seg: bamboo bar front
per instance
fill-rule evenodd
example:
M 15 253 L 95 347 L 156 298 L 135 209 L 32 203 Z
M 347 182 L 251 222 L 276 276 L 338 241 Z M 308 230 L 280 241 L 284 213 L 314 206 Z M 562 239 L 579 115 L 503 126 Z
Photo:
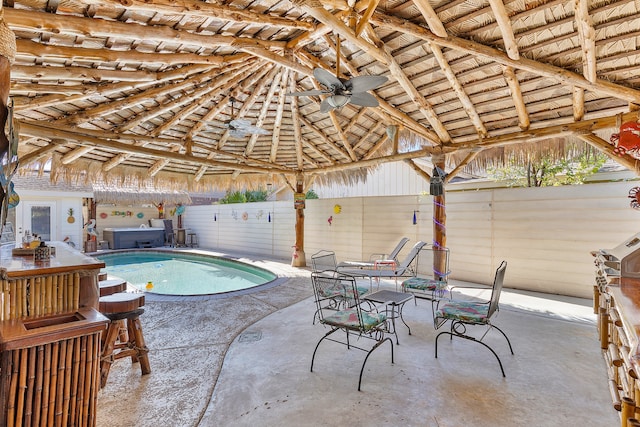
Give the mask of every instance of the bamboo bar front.
M 56 254 L 46 261 L 35 261 L 33 256 L 13 256 L 11 246 L 0 249 L 0 422 L 4 425 L 38 426 L 69 425 L 95 426 L 96 399 L 99 388 L 99 366 L 101 337 L 109 321 L 97 311 L 99 294 L 98 274 L 104 263 L 81 253 L 61 242 L 52 242 Z

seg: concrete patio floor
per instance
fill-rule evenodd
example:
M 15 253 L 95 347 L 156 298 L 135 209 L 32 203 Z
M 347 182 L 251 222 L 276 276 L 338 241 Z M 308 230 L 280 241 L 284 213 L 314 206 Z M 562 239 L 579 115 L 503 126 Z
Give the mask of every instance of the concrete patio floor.
M 440 338 L 438 359 L 434 358 L 434 330 L 429 302 L 406 303 L 403 316 L 411 328 L 412 336 L 403 325 L 398 326 L 400 345 L 394 345 L 395 363 L 391 364 L 388 343 L 372 353 L 364 373 L 361 393 L 357 391 L 358 374 L 366 353 L 328 342 L 320 345 L 313 374 L 308 371 L 314 346 L 326 331 L 320 324 L 312 325 L 314 307 L 309 272 L 278 261 L 252 260 L 279 274 L 277 282 L 257 291 L 228 297 L 148 297 L 142 321 L 153 373 L 141 377 L 139 367 L 124 359 L 114 363 L 106 386 L 98 395 L 98 427 L 141 426 L 329 426 L 364 425 L 449 427 L 530 425 L 545 427 L 573 425 L 599 427 L 619 425 L 619 418 L 610 401 L 605 366 L 600 349 L 590 300 L 508 290 L 503 291 L 500 313 L 495 322 L 511 339 L 515 354 L 510 356 L 506 342 L 498 333 L 490 332 L 486 338 L 503 361 L 506 377 L 502 377 L 495 357 L 478 343 Z M 484 291 L 465 291 L 464 298 L 484 297 Z M 394 289 L 393 282 L 382 282 L 381 288 Z

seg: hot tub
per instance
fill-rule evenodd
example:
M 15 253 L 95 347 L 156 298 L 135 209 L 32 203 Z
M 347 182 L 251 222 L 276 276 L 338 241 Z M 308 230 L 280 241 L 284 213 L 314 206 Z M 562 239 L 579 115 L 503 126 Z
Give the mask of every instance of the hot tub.
M 103 236 L 104 240 L 109 241 L 109 249 L 124 249 L 137 248 L 160 247 L 164 245 L 165 239 L 165 232 L 164 228 L 153 228 L 107 228 L 103 230 Z

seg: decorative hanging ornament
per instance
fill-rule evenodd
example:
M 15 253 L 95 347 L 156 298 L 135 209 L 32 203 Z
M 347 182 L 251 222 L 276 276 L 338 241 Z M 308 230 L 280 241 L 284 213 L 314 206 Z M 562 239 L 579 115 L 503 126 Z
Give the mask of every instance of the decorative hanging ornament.
M 630 203 L 630 207 L 637 210 L 640 210 L 640 187 L 633 187 L 633 188 L 629 190 L 629 195 L 627 196 L 631 199 L 632 199 Z
M 413 225 L 416 225 L 417 223 L 417 217 L 415 209 L 413 212 Z
M 268 216 L 268 221 L 270 224 L 271 220 L 271 214 L 269 211 Z
M 332 225 L 333 217 L 334 216 L 330 216 L 327 220 L 330 227 Z
M 335 204 L 333 209 L 335 214 L 340 214 L 341 212 L 341 205 L 337 204 Z
M 615 147 L 612 151 L 619 156 L 629 155 L 637 159 L 640 159 L 640 123 L 636 121 L 623 123 L 620 127 L 620 132 L 616 134 L 611 135 L 610 141 Z

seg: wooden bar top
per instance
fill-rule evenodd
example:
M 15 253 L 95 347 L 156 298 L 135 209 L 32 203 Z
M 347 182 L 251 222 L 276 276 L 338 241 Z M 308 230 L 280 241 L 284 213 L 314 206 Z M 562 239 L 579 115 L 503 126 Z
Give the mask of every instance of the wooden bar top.
M 635 372 L 640 376 L 640 278 L 630 278 L 618 277 L 613 279 L 607 287 L 607 292 L 613 297 L 615 306 L 619 313 L 629 342 L 630 349 L 629 356 Z
M 104 262 L 90 256 L 85 255 L 67 244 L 63 242 L 57 242 L 46 242 L 47 246 L 55 247 L 55 255 L 52 255 L 49 261 L 35 261 L 33 256 L 29 255 L 23 256 L 15 256 L 11 253 L 15 245 L 5 245 L 0 248 L 0 276 L 7 279 L 46 274 L 55 274 L 78 270 L 100 269 L 105 266 Z

